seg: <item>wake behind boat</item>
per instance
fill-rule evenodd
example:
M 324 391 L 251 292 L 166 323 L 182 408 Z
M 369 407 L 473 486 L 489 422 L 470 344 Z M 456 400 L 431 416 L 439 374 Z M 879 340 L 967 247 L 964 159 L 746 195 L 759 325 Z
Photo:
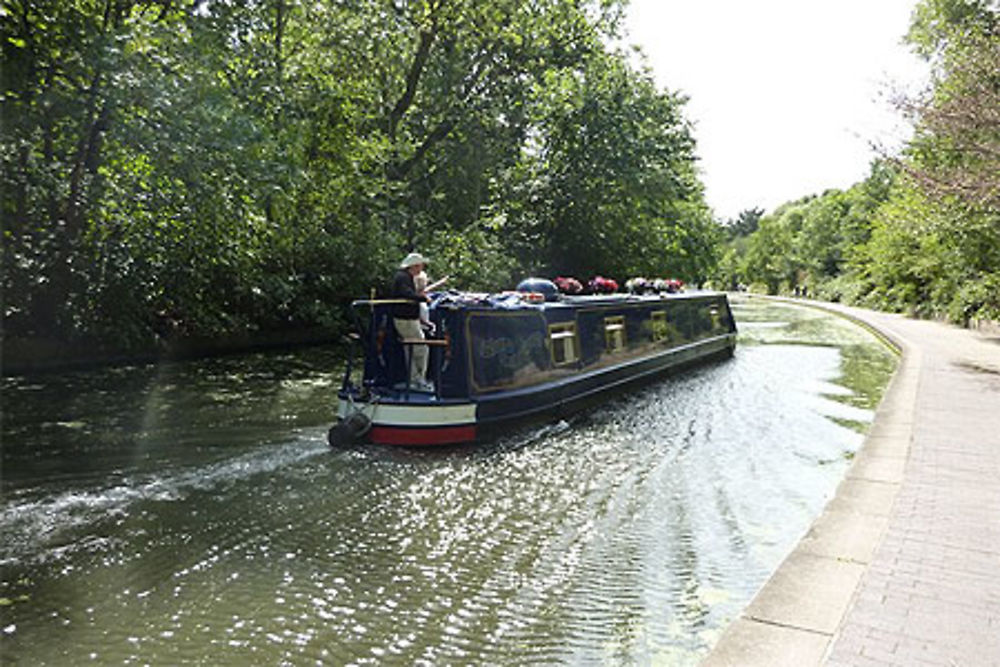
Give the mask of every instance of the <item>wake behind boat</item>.
M 449 292 L 432 294 L 429 313 L 438 336 L 427 339 L 401 339 L 393 328 L 391 309 L 398 300 L 357 300 L 352 305 L 358 328 L 357 339 L 365 353 L 360 385 L 353 380 L 353 360 L 349 360 L 339 394 L 338 421 L 328 434 L 331 446 L 365 438 L 374 443 L 401 445 L 437 445 L 472 441 L 491 429 L 536 416 L 567 411 L 584 401 L 626 384 L 697 362 L 733 355 L 737 331 L 725 293 L 709 292 L 575 296 L 559 294 L 552 282 L 535 280 L 519 291 L 495 295 Z M 430 352 L 429 383 L 411 387 L 407 371 L 414 346 L 427 345 Z

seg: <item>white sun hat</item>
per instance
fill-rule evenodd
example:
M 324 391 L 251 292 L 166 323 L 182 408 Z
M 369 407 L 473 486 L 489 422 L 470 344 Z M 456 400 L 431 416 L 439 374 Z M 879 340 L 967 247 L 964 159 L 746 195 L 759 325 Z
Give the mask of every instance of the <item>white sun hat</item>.
M 406 258 L 401 262 L 400 267 L 404 269 L 421 264 L 429 264 L 428 260 L 418 253 L 412 252 L 406 256 Z

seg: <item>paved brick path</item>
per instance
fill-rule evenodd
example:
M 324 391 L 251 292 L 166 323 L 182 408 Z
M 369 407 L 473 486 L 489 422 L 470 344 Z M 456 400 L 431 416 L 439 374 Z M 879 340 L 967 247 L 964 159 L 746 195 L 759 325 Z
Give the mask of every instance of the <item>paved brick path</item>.
M 862 449 L 828 508 L 738 619 L 730 626 L 704 665 L 829 665 L 837 667 L 895 665 L 1000 666 L 1000 335 L 985 335 L 941 324 L 870 311 L 831 306 L 884 332 L 904 352 L 901 365 L 889 388 Z

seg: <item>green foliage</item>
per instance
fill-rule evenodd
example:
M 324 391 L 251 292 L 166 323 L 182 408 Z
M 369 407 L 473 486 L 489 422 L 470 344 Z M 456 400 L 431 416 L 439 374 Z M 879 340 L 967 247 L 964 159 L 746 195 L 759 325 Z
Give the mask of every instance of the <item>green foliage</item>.
M 1000 105 L 1000 14 L 994 3 L 965 0 L 926 0 L 919 5 L 908 38 L 919 52 L 929 57 L 934 69 L 934 86 L 925 97 L 902 102 L 902 109 L 915 121 L 915 134 L 899 166 L 905 175 L 894 190 L 889 204 L 877 216 L 871 239 L 859 255 L 859 273 L 870 287 L 867 298 L 877 305 L 947 318 L 964 324 L 975 318 L 997 318 L 1000 296 L 994 288 L 1000 275 L 1000 122 L 995 111 Z
M 649 77 L 606 46 L 616 36 L 624 3 L 613 1 L 422 0 L 301 3 L 291 0 L 174 3 L 158 0 L 9 0 L 0 12 L 2 67 L 3 262 L 5 335 L 97 341 L 121 349 L 149 350 L 174 337 L 202 337 L 340 325 L 344 303 L 382 283 L 404 251 L 416 246 L 432 256 L 435 275 L 451 274 L 453 286 L 483 289 L 507 288 L 529 272 L 675 275 L 692 281 L 705 277 L 716 260 L 719 232 L 710 217 L 694 167 L 694 143 L 679 96 L 658 91 Z
M 976 32 L 995 34 L 998 23 L 996 4 L 994 0 L 924 0 L 915 7 L 906 41 L 911 44 L 916 52 L 926 58 L 933 58 L 948 50 L 965 34 Z
M 879 211 L 871 239 L 861 250 L 856 262 L 857 274 L 866 288 L 864 301 L 872 306 L 911 312 L 927 316 L 940 316 L 964 324 L 975 318 L 995 319 L 1000 312 L 1000 293 L 990 289 L 1000 274 L 1000 241 L 996 234 L 996 218 L 988 215 L 970 215 L 967 210 L 935 201 L 910 181 L 904 179 L 895 190 L 891 202 Z
M 750 209 L 746 209 L 740 212 L 735 220 L 731 220 L 725 225 L 725 229 L 729 237 L 743 237 L 748 236 L 757 230 L 761 219 L 765 213 L 764 209 L 757 207 Z
M 658 91 L 647 74 L 633 71 L 622 54 L 600 53 L 589 57 L 581 70 L 552 71 L 536 92 L 541 102 L 536 106 L 528 144 L 517 167 L 509 172 L 507 183 L 511 204 L 504 211 L 514 251 L 521 261 L 543 273 L 574 275 L 584 279 L 599 273 L 625 278 L 636 274 L 675 276 L 691 281 L 703 279 L 716 258 L 717 230 L 704 203 L 703 190 L 694 173 L 694 142 L 690 128 L 682 116 L 683 97 Z
M 819 196 L 810 196 L 782 205 L 772 213 L 761 217 L 755 231 L 746 236 L 736 235 L 731 237 L 718 270 L 717 279 L 729 285 L 757 283 L 772 294 L 788 291 L 822 294 L 837 298 L 854 293 L 845 284 L 852 260 L 870 237 L 873 224 L 873 214 L 889 199 L 889 188 L 895 177 L 892 165 L 879 161 L 872 164 L 869 178 L 845 191 L 830 190 Z

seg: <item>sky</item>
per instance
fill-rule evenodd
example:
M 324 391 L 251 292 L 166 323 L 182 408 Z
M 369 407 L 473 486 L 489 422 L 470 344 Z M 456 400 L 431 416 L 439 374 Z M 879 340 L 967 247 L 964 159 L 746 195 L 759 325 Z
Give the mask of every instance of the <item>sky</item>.
M 876 153 L 871 144 L 897 148 L 908 135 L 908 127 L 888 100 L 896 90 L 917 91 L 926 79 L 927 66 L 902 44 L 916 0 L 631 0 L 627 21 L 628 43 L 640 46 L 658 86 L 689 96 L 685 115 L 693 123 L 701 174 L 709 204 L 719 220 L 733 219 L 743 210 L 759 206 L 769 212 L 783 203 L 832 188 L 846 188 L 865 178 Z

